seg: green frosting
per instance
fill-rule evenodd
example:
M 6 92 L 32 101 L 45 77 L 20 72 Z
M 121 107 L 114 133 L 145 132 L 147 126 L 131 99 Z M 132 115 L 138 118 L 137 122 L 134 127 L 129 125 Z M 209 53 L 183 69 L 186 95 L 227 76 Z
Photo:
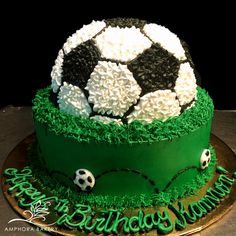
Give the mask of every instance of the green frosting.
M 103 124 L 102 122 L 80 117 L 76 117 L 62 112 L 52 104 L 52 103 L 49 99 L 51 89 L 49 88 L 42 89 L 38 91 L 33 102 L 33 114 L 36 121 L 42 124 L 46 124 L 49 131 L 51 131 L 58 135 L 62 135 L 65 137 L 74 139 L 80 142 L 90 143 L 91 142 L 115 144 L 120 144 L 124 143 L 127 144 L 159 141 L 165 139 L 172 140 L 175 138 L 186 135 L 203 126 L 213 117 L 214 106 L 211 99 L 205 90 L 199 87 L 197 89 L 197 100 L 194 107 L 185 111 L 179 116 L 171 118 L 164 122 L 157 120 L 155 120 L 150 124 L 145 125 L 137 121 L 132 122 L 131 124 L 119 125 L 115 123 Z
M 67 193 L 77 200 L 79 196 L 82 203 L 105 207 L 130 207 L 166 205 L 176 199 L 193 193 L 193 191 L 204 185 L 211 177 L 215 162 L 213 157 L 210 167 L 203 171 L 200 168 L 200 157 L 203 150 L 209 146 L 209 137 L 213 112 L 212 100 L 203 89 L 198 88 L 197 99 L 193 108 L 184 111 L 180 116 L 171 118 L 164 122 L 156 120 L 150 124 L 145 125 L 137 121 L 127 125 L 119 125 L 115 123 L 106 124 L 86 118 L 76 117 L 66 114 L 55 108 L 49 99 L 50 87 L 39 91 L 34 100 L 33 112 L 37 137 L 39 144 L 42 159 L 42 163 L 34 166 L 47 168 L 48 174 L 58 180 L 50 186 L 63 194 Z M 96 179 L 96 183 L 90 194 L 80 193 L 76 189 L 72 179 L 75 171 L 81 167 L 90 170 Z M 46 185 L 50 181 L 46 178 Z M 36 154 L 35 160 L 39 159 Z M 42 172 L 41 177 L 46 175 Z M 61 185 L 56 182 L 61 181 Z
M 233 178 L 236 178 L 236 172 L 233 173 Z
M 195 179 L 201 171 L 200 166 L 200 158 L 203 150 L 209 147 L 209 139 L 213 109 L 211 100 L 205 91 L 199 88 L 196 103 L 194 107 L 183 112 L 180 116 L 172 118 L 165 122 L 155 121 L 151 124 L 145 125 L 135 121 L 129 125 L 105 124 L 91 120 L 67 115 L 52 106 L 48 99 L 49 89 L 42 90 L 37 94 L 34 103 L 41 106 L 34 105 L 33 109 L 35 121 L 35 126 L 37 138 L 43 163 L 39 166 L 47 168 L 49 174 L 66 186 L 76 187 L 73 181 L 75 171 L 82 168 L 88 170 L 94 175 L 96 182 L 89 195 L 84 195 L 85 201 L 95 202 L 95 205 L 110 204 L 122 206 L 128 204 L 135 205 L 155 205 L 161 201 L 165 204 L 168 200 L 171 201 L 172 195 L 162 196 L 163 192 L 173 191 L 178 196 L 178 189 L 186 185 L 188 181 Z M 185 188 L 183 192 L 187 192 L 190 188 Z M 155 196 L 160 193 L 160 198 Z M 97 198 L 100 194 L 102 197 Z
M 115 196 L 122 195 L 150 194 L 156 193 L 168 189 L 170 181 L 174 183 L 170 185 L 178 187 L 186 184 L 186 180 L 194 179 L 200 170 L 200 157 L 204 149 L 209 147 L 209 140 L 211 125 L 211 116 L 209 116 L 205 124 L 188 134 L 178 136 L 172 139 L 165 139 L 158 141 L 135 143 L 125 143 L 117 144 L 91 141 L 87 143 L 79 141 L 61 134 L 57 134 L 49 129 L 48 124 L 44 124 L 36 120 L 35 125 L 37 138 L 44 162 L 42 166 L 47 168 L 49 172 L 66 186 L 74 186 L 73 177 L 77 169 L 83 168 L 89 170 L 95 177 L 96 183 L 92 190 L 93 194 L 111 195 Z M 102 129 L 99 137 L 103 138 Z M 200 97 L 198 102 L 201 103 Z M 198 115 L 201 116 L 200 110 Z M 111 131 L 110 135 L 114 135 Z M 137 129 L 132 132 L 137 132 Z M 120 134 L 117 134 L 118 139 Z
M 28 164 L 33 171 L 34 178 L 40 180 L 44 186 L 48 186 L 49 191 L 61 198 L 65 197 L 69 198 L 71 203 L 75 203 L 78 201 L 82 204 L 86 204 L 106 208 L 115 208 L 119 209 L 124 208 L 151 207 L 149 206 L 166 206 L 177 200 L 177 199 L 192 195 L 196 193 L 198 189 L 205 185 L 206 181 L 211 179 L 216 163 L 216 155 L 213 147 L 210 146 L 211 155 L 212 159 L 209 165 L 205 170 L 197 172 L 196 178 L 186 181 L 185 173 L 180 175 L 170 183 L 169 187 L 166 190 L 159 193 L 149 194 L 148 193 L 132 195 L 118 196 L 101 195 L 82 193 L 84 192 L 78 192 L 76 187 L 71 187 L 65 186 L 52 177 L 48 171 L 44 168 L 40 168 L 45 165 L 42 159 L 39 158 L 37 151 L 36 144 L 31 147 L 29 154 L 29 162 Z M 176 188 L 176 181 L 181 181 L 181 179 L 184 179 L 185 184 L 179 185 Z
M 221 166 L 217 166 L 216 170 L 218 173 L 222 173 L 227 174 L 228 172 L 225 168 Z

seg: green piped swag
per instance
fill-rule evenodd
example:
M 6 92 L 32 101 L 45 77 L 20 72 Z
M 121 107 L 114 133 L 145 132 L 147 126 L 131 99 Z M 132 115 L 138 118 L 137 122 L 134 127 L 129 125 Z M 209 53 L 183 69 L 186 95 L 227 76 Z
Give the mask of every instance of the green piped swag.
M 122 231 L 123 233 L 130 234 L 140 232 L 147 232 L 155 229 L 160 234 L 167 234 L 175 230 L 182 230 L 186 228 L 188 224 L 192 224 L 203 217 L 217 207 L 220 203 L 222 198 L 228 195 L 234 182 L 235 171 L 232 178 L 227 175 L 228 171 L 218 171 L 220 174 L 213 187 L 209 188 L 204 196 L 196 202 L 190 203 L 186 208 L 180 200 L 177 204 L 170 204 L 169 207 L 162 211 L 158 210 L 152 213 L 144 213 L 144 211 L 140 209 L 133 216 L 126 216 L 122 211 L 113 209 L 105 210 L 94 210 L 91 206 L 78 203 L 73 206 L 71 206 L 68 199 L 60 199 L 56 196 L 47 196 L 32 185 L 30 179 L 32 179 L 32 170 L 28 167 L 23 168 L 25 169 L 20 170 L 13 168 L 9 168 L 4 171 L 6 178 L 6 183 L 9 183 L 8 193 L 15 195 L 19 200 L 18 203 L 21 208 L 26 208 L 38 203 L 39 201 L 46 206 L 49 201 L 51 203 L 50 210 L 57 214 L 57 218 L 55 223 L 59 226 L 68 227 L 68 229 L 74 228 L 80 231 L 109 234 L 117 234 Z M 170 217 L 171 213 L 175 215 L 175 219 L 173 221 Z

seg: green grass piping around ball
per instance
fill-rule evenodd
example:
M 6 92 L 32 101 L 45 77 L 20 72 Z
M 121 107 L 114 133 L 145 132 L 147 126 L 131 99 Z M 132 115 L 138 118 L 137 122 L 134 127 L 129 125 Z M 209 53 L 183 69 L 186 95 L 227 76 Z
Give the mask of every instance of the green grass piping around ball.
M 197 99 L 194 107 L 187 109 L 179 116 L 170 118 L 164 122 L 159 120 L 155 120 L 149 124 L 143 124 L 137 120 L 129 124 L 120 125 L 114 122 L 107 124 L 92 119 L 72 116 L 61 111 L 53 105 L 49 99 L 51 88 L 49 87 L 38 91 L 33 101 L 33 105 L 32 109 L 35 120 L 47 126 L 48 130 L 53 132 L 58 135 L 62 135 L 68 138 L 73 138 L 79 142 L 94 143 L 92 142 L 114 144 L 152 142 L 159 141 L 165 139 L 171 140 L 178 137 L 188 134 L 204 125 L 213 117 L 214 107 L 212 100 L 205 90 L 199 87 L 197 89 Z

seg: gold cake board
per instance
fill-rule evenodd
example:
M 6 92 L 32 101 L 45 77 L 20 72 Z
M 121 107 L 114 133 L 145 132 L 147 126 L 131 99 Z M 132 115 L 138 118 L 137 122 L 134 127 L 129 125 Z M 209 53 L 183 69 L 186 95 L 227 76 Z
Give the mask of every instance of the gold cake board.
M 236 184 L 234 183 L 232 187 L 231 193 L 226 197 L 222 199 L 221 203 L 212 211 L 205 216 L 200 219 L 196 222 L 192 224 L 187 224 L 186 228 L 180 231 L 174 229 L 169 235 L 188 235 L 199 232 L 214 223 L 221 219 L 232 207 L 236 199 Z M 32 134 L 25 139 L 16 146 L 11 152 L 6 159 L 3 166 L 2 173 L 5 169 L 9 168 L 13 168 L 22 169 L 26 166 L 27 156 L 27 151 L 29 147 L 35 140 L 35 136 L 36 135 Z M 212 133 L 211 138 L 211 143 L 215 149 L 217 158 L 217 165 L 222 166 L 231 173 L 235 172 L 236 168 L 236 157 L 234 153 L 224 142 L 214 135 Z M 9 184 L 6 183 L 6 178 L 2 174 L 2 189 L 5 197 L 14 210 L 24 219 L 28 219 L 28 215 L 24 213 L 25 209 L 20 208 L 16 199 L 8 192 Z M 195 202 L 205 195 L 206 191 L 210 186 L 211 188 L 217 179 L 218 175 L 219 174 L 215 174 L 213 178 L 198 192 L 197 196 L 191 196 L 181 200 L 185 206 L 190 204 L 191 202 Z M 61 235 L 83 235 L 85 234 L 74 229 L 65 229 L 62 227 L 56 226 L 49 229 L 49 232 Z M 55 215 L 51 214 L 50 218 L 45 221 L 37 220 L 32 221 L 33 225 L 37 227 L 38 226 L 44 228 L 45 226 L 47 232 L 48 225 L 54 220 Z M 135 210 L 127 210 L 124 215 L 132 215 L 138 212 Z M 148 235 L 153 236 L 158 234 L 156 230 L 153 230 L 143 235 Z M 143 209 L 145 213 L 152 213 L 155 209 L 151 208 Z M 177 218 L 173 215 L 175 214 L 170 214 L 171 221 Z M 44 188 L 41 188 L 40 191 L 46 194 Z M 163 207 L 157 209 L 163 210 Z M 137 235 L 141 235 L 138 232 Z

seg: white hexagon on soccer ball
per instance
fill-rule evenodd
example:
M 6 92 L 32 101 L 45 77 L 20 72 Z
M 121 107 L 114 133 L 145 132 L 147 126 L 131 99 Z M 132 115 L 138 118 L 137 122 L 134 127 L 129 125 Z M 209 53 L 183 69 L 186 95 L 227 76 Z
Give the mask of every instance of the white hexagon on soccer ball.
M 112 27 L 110 26 L 105 29 L 105 31 L 98 35 L 94 40 L 97 46 L 101 52 L 101 55 L 103 58 L 125 62 L 128 62 L 134 59 L 146 49 L 151 47 L 152 43 L 145 35 L 141 33 L 140 29 L 135 27 L 127 28 Z

